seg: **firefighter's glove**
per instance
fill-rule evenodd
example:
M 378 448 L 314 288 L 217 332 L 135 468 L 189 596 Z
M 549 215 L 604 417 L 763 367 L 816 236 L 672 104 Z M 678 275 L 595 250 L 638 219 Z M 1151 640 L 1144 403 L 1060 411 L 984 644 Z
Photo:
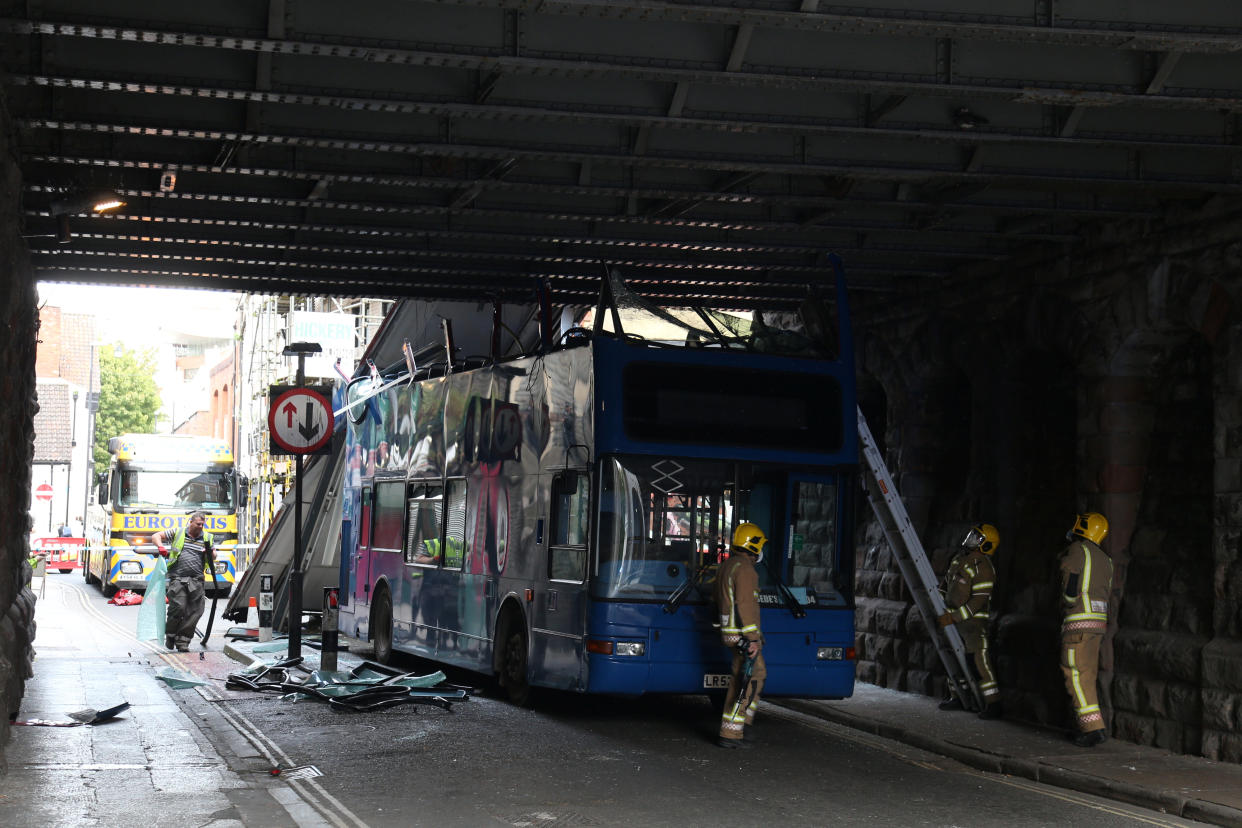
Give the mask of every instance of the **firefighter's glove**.
M 942 628 L 955 624 L 955 618 L 951 613 L 945 612 L 937 618 L 938 625 Z

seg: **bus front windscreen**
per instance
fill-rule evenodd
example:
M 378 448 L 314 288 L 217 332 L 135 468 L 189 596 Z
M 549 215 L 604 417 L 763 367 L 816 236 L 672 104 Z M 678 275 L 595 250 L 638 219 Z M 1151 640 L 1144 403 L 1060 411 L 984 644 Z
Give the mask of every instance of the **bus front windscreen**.
M 665 600 L 689 579 L 698 582 L 703 571 L 717 564 L 728 549 L 734 506 L 734 464 L 708 461 L 681 461 L 647 458 L 610 458 L 602 464 L 594 587 L 600 597 L 639 600 Z
M 222 471 L 200 470 L 130 470 L 120 471 L 120 487 L 116 505 L 123 508 L 161 507 L 219 509 L 232 507 L 232 476 Z

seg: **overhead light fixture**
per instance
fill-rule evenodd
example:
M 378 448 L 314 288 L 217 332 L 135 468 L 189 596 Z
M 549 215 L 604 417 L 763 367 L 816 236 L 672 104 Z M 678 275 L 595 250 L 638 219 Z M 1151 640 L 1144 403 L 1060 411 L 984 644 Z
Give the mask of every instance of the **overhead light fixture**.
M 50 209 L 52 215 L 56 217 L 86 212 L 102 213 L 114 210 L 125 205 L 126 201 L 114 191 L 105 189 L 70 193 L 64 198 L 53 202 Z
M 55 237 L 59 244 L 67 244 L 73 239 L 68 216 L 86 212 L 100 214 L 114 210 L 124 206 L 127 202 L 114 191 L 105 189 L 80 191 L 67 193 L 64 198 L 54 201 L 49 208 L 57 226 Z

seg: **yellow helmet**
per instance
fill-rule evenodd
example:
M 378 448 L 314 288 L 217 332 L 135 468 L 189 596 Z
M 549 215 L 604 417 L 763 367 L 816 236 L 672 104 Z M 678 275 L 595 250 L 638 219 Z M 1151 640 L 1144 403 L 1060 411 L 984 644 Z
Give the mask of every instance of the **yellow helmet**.
M 1078 515 L 1071 530 L 1071 535 L 1083 537 L 1098 545 L 1102 542 L 1107 535 L 1109 530 L 1108 521 L 1102 514 L 1091 512 Z
M 762 559 L 763 548 L 767 541 L 765 533 L 755 524 L 748 522 L 744 522 L 737 527 L 733 536 L 733 545 L 744 549 Z
M 994 554 L 999 544 L 999 533 L 995 526 L 985 523 L 973 527 L 967 534 L 962 543 L 965 548 L 978 549 L 985 554 L 990 555 Z

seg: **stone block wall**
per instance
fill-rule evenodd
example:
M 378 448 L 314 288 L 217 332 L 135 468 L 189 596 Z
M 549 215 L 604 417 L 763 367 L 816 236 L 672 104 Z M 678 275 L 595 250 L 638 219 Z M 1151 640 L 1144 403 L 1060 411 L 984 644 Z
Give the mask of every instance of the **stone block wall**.
M 1070 726 L 1069 706 L 1058 665 L 1059 619 L 1056 560 L 1074 514 L 1092 509 L 1109 517 L 1111 532 L 1104 545 L 1116 565 L 1109 631 L 1101 655 L 1101 698 L 1110 730 L 1117 738 L 1242 763 L 1242 312 L 1242 216 L 1221 212 L 1171 213 L 1164 225 L 1109 226 L 1071 252 L 1034 251 L 1023 273 L 1015 263 L 911 308 L 866 297 L 855 304 L 860 376 L 871 398 L 883 398 L 887 462 L 936 569 L 941 572 L 968 523 L 990 521 L 1000 529 L 992 638 L 1007 717 L 1059 728 Z M 944 692 L 943 672 L 877 525 L 865 512 L 856 535 L 859 678 L 884 686 L 938 696 Z
M 19 710 L 26 680 L 32 675 L 35 599 L 29 588 L 28 539 L 31 528 L 29 516 L 31 463 L 33 456 L 33 420 L 35 409 L 35 350 L 37 334 L 36 298 L 32 272 L 19 231 L 22 225 L 20 213 L 21 184 L 13 153 L 10 123 L 0 95 L 0 291 L 0 319 L 4 332 L 4 347 L 0 349 L 0 465 L 0 512 L 7 518 L 0 522 L 0 703 L 5 714 L 0 720 L 0 772 L 4 771 L 4 747 L 10 736 L 9 721 Z

